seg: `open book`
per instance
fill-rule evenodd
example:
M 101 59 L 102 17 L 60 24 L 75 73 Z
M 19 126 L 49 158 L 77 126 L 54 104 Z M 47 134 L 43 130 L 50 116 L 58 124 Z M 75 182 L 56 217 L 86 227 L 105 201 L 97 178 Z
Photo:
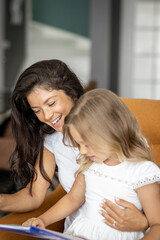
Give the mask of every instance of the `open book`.
M 2 230 L 18 234 L 25 235 L 32 237 L 37 237 L 37 238 L 53 240 L 82 240 L 82 238 L 80 238 L 65 234 L 66 233 L 60 233 L 58 232 L 45 229 L 43 229 L 36 227 L 33 226 L 27 227 L 20 225 L 4 224 L 0 224 L 0 230 Z

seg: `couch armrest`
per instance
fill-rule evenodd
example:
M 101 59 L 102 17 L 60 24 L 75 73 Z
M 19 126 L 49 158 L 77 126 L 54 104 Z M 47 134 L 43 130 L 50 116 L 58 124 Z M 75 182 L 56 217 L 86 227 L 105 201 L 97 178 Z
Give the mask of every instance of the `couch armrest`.
M 28 219 L 32 217 L 36 217 L 43 213 L 44 212 L 57 202 L 59 199 L 63 197 L 66 193 L 60 184 L 59 184 L 57 188 L 46 197 L 42 205 L 37 209 L 36 210 L 24 213 L 12 213 L 8 215 L 1 218 L 0 219 L 0 224 L 21 224 Z M 0 239 L 7 240 L 22 240 L 22 235 L 13 234 L 8 232 L 2 231 L 0 231 Z M 60 221 L 55 223 L 49 226 L 48 229 L 60 232 L 63 232 L 64 220 L 62 220 Z M 32 237 L 24 236 L 23 235 L 23 240 L 33 240 L 33 238 Z M 35 240 L 38 238 L 34 238 Z

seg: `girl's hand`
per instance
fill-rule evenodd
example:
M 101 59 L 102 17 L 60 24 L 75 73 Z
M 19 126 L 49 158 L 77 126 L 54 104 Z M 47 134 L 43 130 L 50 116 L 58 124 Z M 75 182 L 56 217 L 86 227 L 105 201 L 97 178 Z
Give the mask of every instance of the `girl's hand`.
M 115 199 L 115 201 L 118 205 L 120 205 L 118 206 L 109 200 L 105 199 L 103 203 L 101 204 L 102 210 L 100 211 L 101 215 L 105 218 L 104 221 L 106 224 L 115 229 L 122 231 L 145 231 L 149 226 L 148 227 L 148 222 L 144 214 L 139 210 L 131 203 L 128 202 L 124 200 L 119 199 Z M 123 206 L 122 207 L 125 209 L 120 208 L 119 206 Z
M 30 219 L 29 219 L 22 224 L 22 226 L 27 226 L 27 227 L 32 225 L 33 226 L 41 228 L 45 228 L 45 225 L 42 219 L 38 218 L 32 218 Z

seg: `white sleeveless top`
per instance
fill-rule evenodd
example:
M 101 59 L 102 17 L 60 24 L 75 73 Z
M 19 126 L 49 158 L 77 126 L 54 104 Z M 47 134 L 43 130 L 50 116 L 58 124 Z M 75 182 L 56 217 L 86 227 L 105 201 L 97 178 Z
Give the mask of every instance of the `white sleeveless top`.
M 60 132 L 56 132 L 54 133 L 46 136 L 45 140 L 44 145 L 48 150 L 54 154 L 56 163 L 58 167 L 58 177 L 61 184 L 67 193 L 68 192 L 69 192 L 75 179 L 74 175 L 75 171 L 79 168 L 79 166 L 76 162 L 77 156 L 78 158 L 79 150 L 76 148 L 71 147 L 63 145 L 63 134 Z
M 65 146 L 63 143 L 63 134 L 60 132 L 56 132 L 54 133 L 45 137 L 44 145 L 48 150 L 54 154 L 56 163 L 58 167 L 58 175 L 59 181 L 67 193 L 68 192 L 69 192 L 73 184 L 75 179 L 74 174 L 79 167 L 79 166 L 76 162 L 79 152 L 78 148 L 68 147 L 70 146 Z M 81 210 L 81 208 L 75 212 L 68 217 L 66 218 L 65 225 L 65 231 L 71 223 L 79 214 Z

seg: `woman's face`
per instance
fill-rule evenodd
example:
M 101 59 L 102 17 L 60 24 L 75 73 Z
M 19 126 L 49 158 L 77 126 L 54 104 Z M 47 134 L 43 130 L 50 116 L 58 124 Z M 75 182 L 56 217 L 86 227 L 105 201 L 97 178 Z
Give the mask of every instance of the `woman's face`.
M 69 96 L 65 94 L 63 90 L 47 90 L 42 87 L 36 87 L 27 97 L 27 99 L 30 106 L 40 121 L 45 123 L 47 124 L 56 130 L 56 131 L 61 132 L 64 124 L 64 120 L 65 118 L 69 113 L 74 104 L 74 101 Z

